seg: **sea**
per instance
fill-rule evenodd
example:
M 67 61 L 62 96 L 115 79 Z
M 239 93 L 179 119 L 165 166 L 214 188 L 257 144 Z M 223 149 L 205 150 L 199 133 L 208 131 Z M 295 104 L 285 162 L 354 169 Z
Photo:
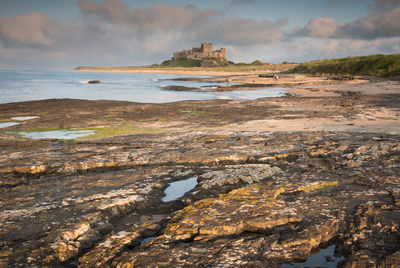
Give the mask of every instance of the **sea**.
M 0 103 L 6 103 L 61 98 L 93 100 L 108 100 L 129 101 L 145 103 L 161 103 L 191 100 L 225 99 L 240 100 L 252 100 L 265 97 L 278 97 L 284 95 L 286 89 L 280 88 L 265 88 L 254 90 L 223 92 L 214 92 L 207 90 L 215 86 L 222 85 L 226 85 L 226 83 L 209 82 L 177 81 L 169 80 L 171 79 L 187 77 L 200 77 L 202 76 L 183 75 L 153 74 L 121 73 L 59 71 L 8 71 L 0 70 Z M 167 91 L 162 88 L 168 86 L 176 86 L 195 87 L 201 89 L 197 91 Z M 100 84 L 87 84 L 92 80 L 99 80 Z

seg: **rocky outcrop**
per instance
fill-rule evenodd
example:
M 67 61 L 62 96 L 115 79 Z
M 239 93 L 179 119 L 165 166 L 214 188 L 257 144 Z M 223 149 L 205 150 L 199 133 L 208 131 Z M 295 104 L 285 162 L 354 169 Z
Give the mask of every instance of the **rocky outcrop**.
M 153 223 L 144 223 L 136 227 L 129 229 L 125 231 L 121 231 L 108 236 L 104 239 L 92 250 L 79 258 L 79 267 L 103 267 L 111 264 L 110 262 L 116 257 L 124 251 L 127 247 L 131 247 L 140 245 L 144 238 L 155 235 L 160 229 L 160 225 Z
M 1 157 L 0 168 L 0 267 L 58 267 L 62 266 L 79 267 L 179 267 L 213 266 L 248 267 L 278 267 L 282 264 L 303 261 L 323 247 L 335 245 L 337 254 L 343 257 L 343 267 L 387 267 L 399 265 L 400 239 L 400 177 L 400 140 L 398 135 L 381 133 L 327 132 L 278 132 L 240 131 L 223 128 L 130 135 L 93 140 L 66 141 L 46 140 L 30 141 L 4 135 L 0 136 Z M 198 185 L 176 200 L 163 202 L 164 191 L 172 182 L 198 177 Z M 251 104 L 260 105 L 260 114 L 265 108 L 260 100 Z M 231 113 L 230 120 L 237 120 Z M 28 114 L 37 114 L 35 109 Z
M 236 185 L 241 183 L 246 184 L 250 184 L 259 182 L 266 179 L 272 179 L 276 175 L 282 173 L 282 170 L 278 167 L 272 167 L 268 165 L 262 164 L 257 165 L 253 164 L 254 165 L 239 166 L 236 168 L 230 168 L 218 171 L 213 171 L 207 172 L 199 176 L 200 181 L 200 186 L 205 189 L 208 189 L 214 187 L 220 187 L 224 185 Z
M 200 91 L 200 88 L 190 87 L 176 85 L 174 86 L 167 86 L 163 87 L 163 90 L 172 91 Z

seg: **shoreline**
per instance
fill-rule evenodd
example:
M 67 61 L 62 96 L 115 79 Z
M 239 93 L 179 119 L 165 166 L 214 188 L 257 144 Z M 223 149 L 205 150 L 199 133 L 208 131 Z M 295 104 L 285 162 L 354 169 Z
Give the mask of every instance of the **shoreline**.
M 115 70 L 109 70 L 105 69 L 99 70 L 94 69 L 74 70 L 74 72 L 93 72 L 116 73 L 131 73 L 154 74 L 188 75 L 201 76 L 206 76 L 202 78 L 196 78 L 186 77 L 174 79 L 168 79 L 166 80 L 187 81 L 227 82 L 229 78 L 229 83 L 238 84 L 233 86 L 219 86 L 214 90 L 210 90 L 215 92 L 222 91 L 256 90 L 265 87 L 276 87 L 287 88 L 287 92 L 295 92 L 297 87 L 317 86 L 348 85 L 369 83 L 371 78 L 362 77 L 360 76 L 350 81 L 343 81 L 330 79 L 329 77 L 304 75 L 302 74 L 280 74 L 280 78 L 276 80 L 272 78 L 260 77 L 259 74 L 265 74 L 265 71 L 247 72 L 235 72 L 213 71 L 198 71 L 174 69 L 162 70 L 163 69 L 149 70 L 138 69 L 128 70 L 120 69 L 116 68 Z M 185 91 L 183 87 L 180 87 L 179 91 Z
M 140 69 L 130 70 L 119 69 L 111 70 L 101 69 L 103 70 L 90 69 L 86 69 L 88 70 L 71 70 L 74 72 L 93 72 L 114 73 L 128 73 L 149 74 L 160 74 L 181 75 L 188 75 L 209 76 L 223 76 L 236 74 L 238 73 L 232 72 L 217 72 L 215 71 L 211 72 L 205 71 L 175 70 L 163 70 L 159 69 L 155 70 L 144 70 Z
M 277 65 L 257 66 L 238 66 L 216 67 L 212 68 L 198 67 L 140 67 L 77 67 L 71 71 L 84 72 L 108 72 L 131 73 L 158 74 L 169 74 L 209 76 L 243 75 L 269 73 L 280 73 L 288 70 L 299 64 L 275 64 Z
M 259 117 L 255 113 L 253 118 L 244 121 L 238 125 L 222 116 L 230 112 L 230 108 L 226 106 L 230 103 L 238 108 L 243 106 L 243 114 L 250 105 L 277 105 L 281 107 L 274 112 L 301 114 L 305 111 L 319 111 L 314 106 L 319 102 L 328 102 L 330 106 L 335 107 L 335 113 L 340 111 L 336 102 L 343 99 L 378 98 L 382 96 L 396 96 L 400 94 L 400 87 L 398 82 L 394 81 L 375 82 L 358 81 L 346 84 L 293 87 L 287 87 L 285 96 L 275 97 L 263 97 L 253 100 L 243 100 L 221 99 L 174 101 L 162 103 L 146 103 L 130 101 L 106 100 L 91 100 L 66 98 L 60 99 L 48 99 L 6 103 L 0 104 L 0 110 L 5 109 L 0 118 L 0 122 L 8 122 L 14 116 L 29 116 L 33 114 L 42 118 L 47 118 L 47 124 L 34 124 L 38 119 L 14 126 L 6 129 L 15 130 L 49 128 L 54 128 L 60 120 L 65 128 L 97 128 L 101 126 L 114 125 L 113 121 L 103 120 L 99 123 L 87 125 L 78 123 L 86 121 L 85 117 L 78 120 L 72 118 L 78 118 L 83 111 L 80 105 L 91 107 L 101 107 L 107 110 L 107 105 L 116 106 L 132 106 L 132 109 L 143 109 L 139 107 L 147 107 L 152 111 L 149 115 L 152 119 L 136 118 L 140 121 L 118 121 L 133 124 L 137 127 L 149 130 L 164 129 L 175 131 L 180 129 L 161 122 L 164 117 L 162 110 L 173 110 L 173 117 L 177 116 L 189 119 L 193 116 L 199 116 L 204 119 L 208 115 L 219 118 L 213 123 L 207 122 L 211 126 L 218 126 L 224 132 L 223 127 L 240 130 L 254 131 L 258 128 L 263 131 L 305 131 L 309 129 L 315 131 L 327 130 L 331 131 L 335 130 L 356 132 L 361 131 L 371 131 L 379 129 L 397 130 L 396 125 L 400 125 L 399 119 L 393 111 L 384 111 L 380 109 L 368 111 L 368 115 L 363 115 L 364 111 L 357 108 L 359 114 L 355 117 L 346 117 L 340 116 L 333 118 L 327 117 L 310 120 L 301 116 L 297 118 L 292 115 L 285 119 L 273 117 Z M 63 106 L 67 105 L 76 108 L 78 113 L 70 111 L 68 116 L 69 120 L 59 118 L 60 114 L 59 107 L 53 103 L 59 103 Z M 50 105 L 47 112 L 28 108 L 30 106 L 39 107 Z M 115 118 L 116 116 L 113 111 L 111 114 L 104 113 L 105 117 Z M 222 105 L 225 108 L 215 110 L 218 105 Z M 328 109 L 318 104 L 319 109 Z M 28 114 L 22 110 L 32 110 Z M 194 110 L 186 107 L 199 107 Z M 199 127 L 205 123 L 194 124 Z M 356 109 L 350 106 L 345 109 Z M 372 117 L 380 118 L 372 121 Z M 151 121 L 141 123 L 140 120 Z M 214 108 L 199 108 L 209 106 Z M 226 123 L 221 125 L 218 121 Z M 14 107 L 26 107 L 17 109 Z M 21 111 L 15 113 L 16 109 Z
M 228 78 L 230 83 L 249 84 L 247 85 L 255 84 L 266 85 L 269 87 L 273 86 L 280 87 L 310 86 L 317 85 L 326 85 L 351 84 L 367 82 L 374 78 L 359 76 L 357 76 L 354 80 L 346 81 L 335 80 L 328 77 L 299 74 L 285 74 L 283 73 L 279 74 L 280 78 L 276 80 L 272 78 L 264 77 L 260 77 L 259 74 L 280 73 L 272 70 L 266 70 L 246 71 L 242 72 L 238 71 L 231 71 L 233 72 L 211 70 L 207 71 L 201 70 L 183 70 L 182 68 L 154 69 L 139 68 L 135 69 L 126 69 L 117 67 L 115 68 L 103 68 L 74 69 L 73 72 L 90 72 L 113 73 L 127 73 L 150 74 L 190 75 L 197 76 L 209 76 L 211 77 L 198 78 L 184 77 L 183 81 L 200 81 L 219 82 L 226 82 Z M 179 78 L 177 79 L 169 79 L 172 80 L 182 81 L 183 80 Z

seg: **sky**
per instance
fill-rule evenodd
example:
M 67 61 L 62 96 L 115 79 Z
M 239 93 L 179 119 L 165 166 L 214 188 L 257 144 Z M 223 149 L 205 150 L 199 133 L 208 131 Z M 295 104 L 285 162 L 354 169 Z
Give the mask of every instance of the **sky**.
M 17 69 L 70 70 L 77 66 L 134 66 L 158 63 L 171 58 L 173 52 L 194 47 L 199 47 L 202 42 L 212 42 L 215 49 L 226 47 L 228 60 L 236 62 L 251 62 L 255 60 L 266 62 L 279 63 L 283 61 L 294 62 L 301 62 L 319 59 L 383 53 L 400 53 L 400 0 L 283 0 L 279 1 L 259 0 L 167 0 L 163 1 L 151 0 L 0 0 L 0 69 Z

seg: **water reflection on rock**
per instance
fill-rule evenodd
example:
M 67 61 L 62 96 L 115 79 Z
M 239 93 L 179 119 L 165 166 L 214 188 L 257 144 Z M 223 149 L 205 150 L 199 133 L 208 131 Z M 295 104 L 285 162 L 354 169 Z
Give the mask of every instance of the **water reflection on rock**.
M 33 132 L 17 132 L 17 134 L 25 138 L 36 139 L 65 139 L 70 140 L 95 134 L 96 132 L 93 130 L 70 130 L 64 129 L 62 130 L 41 131 Z
M 165 197 L 161 198 L 163 202 L 167 202 L 175 200 L 181 197 L 186 193 L 191 190 L 194 189 L 197 184 L 197 177 L 193 177 L 188 179 L 179 181 L 173 182 L 168 186 L 164 193 L 165 193 Z
M 334 252 L 336 247 L 337 246 L 333 245 L 325 249 L 320 250 L 319 252 L 309 257 L 305 262 L 299 263 L 282 264 L 279 268 L 284 268 L 305 267 L 319 267 L 334 268 L 338 267 L 339 262 L 344 260 L 344 257 L 338 257 L 334 256 Z

